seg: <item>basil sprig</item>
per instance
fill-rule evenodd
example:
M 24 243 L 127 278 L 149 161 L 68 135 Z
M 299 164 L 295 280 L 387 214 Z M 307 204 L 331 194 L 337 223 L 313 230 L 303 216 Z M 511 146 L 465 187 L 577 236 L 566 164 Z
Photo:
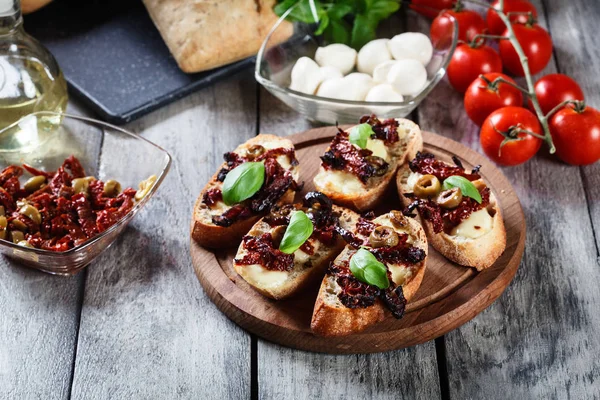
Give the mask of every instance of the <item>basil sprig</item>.
M 246 162 L 236 167 L 227 174 L 224 181 L 222 190 L 223 200 L 226 205 L 231 205 L 239 203 L 251 197 L 261 189 L 265 179 L 265 168 L 263 163 L 259 162 Z
M 292 213 L 290 220 L 280 244 L 279 250 L 287 254 L 291 254 L 298 250 L 312 234 L 314 229 L 312 222 L 306 214 L 302 211 L 299 210 Z
M 366 149 L 368 139 L 375 133 L 372 128 L 368 123 L 363 123 L 352 128 L 352 129 L 349 135 L 349 139 L 350 143 L 354 144 L 362 149 Z
M 482 203 L 482 198 L 480 193 L 471 181 L 470 181 L 464 177 L 456 175 L 454 175 L 445 179 L 443 183 L 443 189 L 446 190 L 450 189 L 454 187 L 458 187 L 461 191 L 462 195 L 469 197 L 473 199 L 480 204 Z
M 355 277 L 360 281 L 384 289 L 388 288 L 390 284 L 387 273 L 387 269 L 385 265 L 377 260 L 375 256 L 371 252 L 364 248 L 360 248 L 352 257 L 350 261 L 350 270 Z

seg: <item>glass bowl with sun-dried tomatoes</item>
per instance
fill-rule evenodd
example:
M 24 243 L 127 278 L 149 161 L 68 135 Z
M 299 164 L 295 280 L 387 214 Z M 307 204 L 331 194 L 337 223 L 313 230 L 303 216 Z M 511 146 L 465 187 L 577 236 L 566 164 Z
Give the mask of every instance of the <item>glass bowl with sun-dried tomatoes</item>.
M 171 157 L 165 150 L 142 137 L 115 126 L 85 117 L 49 112 L 39 112 L 28 115 L 0 131 L 0 253 L 35 269 L 54 274 L 70 275 L 79 271 L 110 246 L 135 215 L 152 197 L 164 179 L 170 167 Z

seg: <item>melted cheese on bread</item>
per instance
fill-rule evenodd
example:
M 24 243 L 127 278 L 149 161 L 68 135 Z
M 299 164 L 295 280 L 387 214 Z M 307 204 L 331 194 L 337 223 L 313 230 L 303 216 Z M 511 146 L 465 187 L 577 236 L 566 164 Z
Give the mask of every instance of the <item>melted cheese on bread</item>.
M 322 190 L 330 192 L 336 192 L 348 195 L 349 194 L 354 194 L 359 193 L 365 190 L 365 185 L 354 175 L 346 171 L 328 170 L 321 168 L 318 174 L 315 176 L 314 181 L 315 185 Z

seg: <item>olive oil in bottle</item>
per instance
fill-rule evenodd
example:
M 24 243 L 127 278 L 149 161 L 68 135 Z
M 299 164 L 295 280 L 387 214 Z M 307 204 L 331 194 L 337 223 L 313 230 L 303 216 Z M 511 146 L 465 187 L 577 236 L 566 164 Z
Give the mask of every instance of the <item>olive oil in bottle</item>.
M 24 31 L 20 7 L 20 0 L 0 0 L 0 131 L 32 112 L 43 111 L 65 112 L 68 98 L 66 82 L 56 61 L 49 51 Z M 32 138 L 0 138 L 1 150 L 18 150 L 21 145 L 25 145 Z M 60 124 L 60 119 L 45 119 L 45 122 Z

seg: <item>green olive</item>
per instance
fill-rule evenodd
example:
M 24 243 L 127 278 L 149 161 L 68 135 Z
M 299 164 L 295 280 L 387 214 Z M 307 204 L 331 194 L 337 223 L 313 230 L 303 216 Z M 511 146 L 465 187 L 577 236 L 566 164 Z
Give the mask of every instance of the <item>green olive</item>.
M 263 154 L 266 150 L 263 146 L 256 144 L 249 147 L 246 152 L 246 157 L 250 160 L 252 160 L 258 157 Z
M 408 222 L 406 218 L 403 213 L 399 211 L 394 210 L 390 212 L 390 222 L 391 220 L 393 226 L 397 228 L 405 228 L 408 224 Z
M 11 238 L 13 242 L 14 243 L 18 243 L 25 240 L 25 237 L 23 232 L 19 231 L 12 231 L 11 234 Z
M 479 192 L 480 192 L 487 187 L 485 183 L 482 179 L 477 179 L 479 180 L 472 181 L 473 184 Z
M 429 198 L 437 195 L 441 189 L 441 185 L 439 180 L 436 176 L 427 174 L 420 177 L 417 182 L 414 186 L 413 191 L 416 196 L 420 198 Z
M 372 156 L 369 156 L 365 157 L 365 161 L 375 169 L 374 176 L 381 176 L 385 175 L 388 171 L 389 167 L 389 165 L 383 158 L 376 156 L 370 155 Z
M 138 187 L 139 188 L 135 195 L 135 201 L 139 201 L 148 194 L 150 190 L 153 186 L 157 179 L 158 178 L 154 175 L 153 175 L 148 178 L 140 183 Z
M 23 231 L 27 230 L 27 225 L 21 221 L 17 219 L 15 219 L 11 222 L 15 229 L 19 231 Z
M 25 204 L 20 208 L 19 213 L 20 213 L 28 217 L 33 221 L 38 224 L 42 223 L 41 222 L 41 215 L 38 210 L 38 209 L 33 206 L 29 204 Z
M 456 208 L 461 202 L 463 197 L 460 188 L 456 187 L 451 188 L 440 193 L 437 199 L 437 203 L 442 207 L 448 209 Z
M 4 206 L 0 206 L 0 216 L 5 216 L 5 210 Z
M 34 192 L 41 188 L 42 186 L 46 181 L 46 177 L 42 175 L 37 175 L 39 176 L 34 176 L 30 178 L 26 181 L 24 185 L 24 189 L 29 192 Z
M 387 246 L 391 247 L 395 246 L 399 243 L 399 239 L 398 235 L 393 228 L 386 226 L 377 226 L 370 235 L 369 240 L 370 245 L 375 248 Z
M 34 246 L 30 244 L 27 240 L 22 240 L 18 242 L 16 242 L 17 245 L 30 248 L 33 248 Z
M 273 240 L 273 244 L 275 248 L 279 248 L 279 246 L 287 228 L 287 226 L 283 225 L 281 225 L 276 227 L 271 230 L 271 235 Z
M 121 191 L 121 185 L 118 181 L 111 179 L 107 181 L 104 184 L 103 192 L 105 196 L 112 197 L 117 196 Z
M 5 228 L 4 230 L 0 230 L 0 239 L 5 240 L 7 236 L 7 231 Z
M 8 225 L 7 218 L 4 216 L 0 216 L 0 229 L 4 230 L 6 229 Z
M 86 177 L 73 179 L 72 181 L 72 185 L 73 189 L 76 194 L 82 193 L 87 194 L 88 192 L 89 185 L 92 181 L 96 180 L 96 178 L 92 176 L 88 176 Z

